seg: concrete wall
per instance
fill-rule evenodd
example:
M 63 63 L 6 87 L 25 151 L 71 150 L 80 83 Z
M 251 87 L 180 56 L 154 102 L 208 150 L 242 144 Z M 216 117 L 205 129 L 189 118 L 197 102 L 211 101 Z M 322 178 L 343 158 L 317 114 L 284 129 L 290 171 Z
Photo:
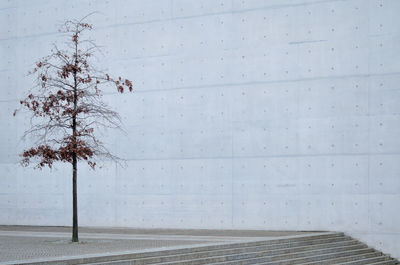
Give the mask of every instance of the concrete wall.
M 131 95 L 117 95 L 111 90 L 105 97 L 123 116 L 127 136 L 108 131 L 104 137 L 117 154 L 128 159 L 128 168 L 120 168 L 108 163 L 100 170 L 92 172 L 82 165 L 79 169 L 79 203 L 80 224 L 84 226 L 108 226 L 304 230 L 333 230 L 344 231 L 400 259 L 400 86 L 400 0 L 154 0 L 138 1 L 117 0 L 57 1 L 0 0 L 0 125 L 0 224 L 71 225 L 71 167 L 63 164 L 52 170 L 37 171 L 19 167 L 17 153 L 30 144 L 19 141 L 20 134 L 30 126 L 23 115 L 15 118 L 10 115 L 31 82 L 25 75 L 36 59 L 47 54 L 51 41 L 62 41 L 56 26 L 66 18 L 79 18 L 93 11 L 101 11 L 90 19 L 96 26 L 93 37 L 106 50 L 100 64 L 111 72 L 135 80 L 135 93 Z

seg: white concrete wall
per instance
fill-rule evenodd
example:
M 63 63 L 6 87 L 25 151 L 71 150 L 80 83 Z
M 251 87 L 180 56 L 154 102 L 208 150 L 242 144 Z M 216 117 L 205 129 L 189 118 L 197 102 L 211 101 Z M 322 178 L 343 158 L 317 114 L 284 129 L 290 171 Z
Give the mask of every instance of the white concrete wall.
M 84 226 L 103 226 L 309 230 L 333 230 L 344 231 L 400 259 L 400 26 L 400 1 L 395 0 L 116 0 L 56 1 L 52 0 L 0 0 L 0 125 L 0 224 L 71 225 L 71 170 L 69 165 L 61 165 L 51 172 L 20 168 L 16 154 L 29 144 L 19 141 L 19 137 L 29 126 L 23 115 L 13 119 L 11 113 L 31 81 L 25 75 L 34 61 L 48 52 L 50 43 L 63 40 L 57 32 L 57 25 L 67 18 L 79 18 L 93 11 L 102 12 L 90 18 L 96 27 L 93 36 L 106 52 L 101 64 L 111 72 L 134 80 L 136 93 L 129 95 L 110 93 L 105 97 L 123 116 L 128 135 L 124 137 L 119 133 L 107 133 L 106 140 L 117 154 L 128 159 L 128 168 L 122 169 L 106 163 L 103 169 L 92 173 L 83 164 L 79 169 L 79 203 L 80 224 Z

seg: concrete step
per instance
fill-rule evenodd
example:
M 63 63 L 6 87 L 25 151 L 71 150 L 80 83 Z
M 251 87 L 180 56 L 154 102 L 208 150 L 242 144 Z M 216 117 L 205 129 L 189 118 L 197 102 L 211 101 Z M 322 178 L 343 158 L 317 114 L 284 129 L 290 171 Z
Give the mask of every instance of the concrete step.
M 192 262 L 192 264 L 206 264 L 218 262 L 238 260 L 247 259 L 253 259 L 257 258 L 258 262 L 260 257 L 273 257 L 277 256 L 281 257 L 300 256 L 307 255 L 311 252 L 326 253 L 333 251 L 331 248 L 327 247 L 326 248 L 317 250 L 311 249 L 302 250 L 292 249 L 286 249 L 283 251 L 266 251 L 246 253 L 233 255 L 212 257 L 205 260 L 200 259 L 199 261 Z M 365 248 L 365 245 L 356 245 L 350 246 L 340 247 L 341 250 L 355 250 Z
M 285 254 L 302 251 L 324 249 L 328 248 L 341 247 L 350 247 L 361 246 L 360 242 L 355 240 L 351 240 L 351 238 L 344 238 L 340 241 L 335 242 L 318 244 L 320 242 L 312 241 L 303 241 L 304 245 L 302 246 L 296 246 L 285 244 L 259 245 L 261 246 L 251 247 L 235 248 L 219 250 L 198 251 L 186 254 L 176 255 L 172 255 L 137 259 L 134 264 L 140 265 L 149 264 L 168 262 L 186 260 L 196 259 L 219 256 L 227 256 L 236 254 L 257 253 L 264 253 L 264 256 L 269 255 L 274 255 Z
M 350 237 L 346 236 L 342 233 L 323 233 L 321 234 L 295 237 L 291 237 L 261 241 L 256 241 L 236 243 L 220 244 L 215 244 L 198 247 L 191 247 L 169 250 L 165 250 L 143 253 L 139 253 L 119 255 L 111 255 L 107 257 L 100 258 L 95 261 L 95 259 L 88 260 L 86 264 L 101 264 L 101 262 L 122 261 L 135 260 L 154 257 L 171 256 L 193 253 L 213 251 L 234 249 L 249 248 L 255 247 L 262 250 L 267 248 L 271 250 L 285 248 L 304 246 L 311 245 L 349 241 L 353 241 Z M 80 259 L 79 264 L 84 264 Z M 92 263 L 89 262 L 93 260 Z
M 391 265 L 400 264 L 400 263 L 394 260 L 387 260 L 389 261 L 384 261 L 370 264 L 373 265 L 389 265 L 389 264 Z
M 347 262 L 343 263 L 339 263 L 342 265 L 356 265 L 373 264 L 380 264 L 386 262 L 390 262 L 394 261 L 389 257 L 384 255 L 380 256 L 379 256 L 372 258 L 360 260 Z M 339 264 L 338 262 L 337 264 Z
M 358 255 L 358 257 L 342 257 L 331 259 L 326 260 L 307 263 L 307 265 L 313 265 L 334 264 L 354 264 L 358 264 L 358 262 L 360 262 L 359 264 L 371 264 L 371 263 L 384 261 L 388 259 L 388 257 L 380 255 L 378 252 L 374 252 L 374 253 Z M 359 259 L 361 260 L 345 262 L 348 259 L 356 259 L 354 258 Z
M 330 233 L 307 236 L 292 237 L 261 241 L 257 241 L 223 244 L 218 244 L 194 247 L 187 247 L 180 249 L 153 251 L 155 252 L 128 254 L 111 256 L 106 260 L 102 259 L 82 260 L 77 263 L 68 263 L 71 264 L 81 264 L 102 265 L 106 264 L 119 265 L 147 265 L 151 264 L 164 265 L 200 265 L 204 264 L 223 265 L 248 265 L 252 264 L 265 265 L 290 265 L 297 264 L 304 265 L 341 264 L 345 265 L 368 264 L 398 264 L 397 261 L 390 258 L 358 241 L 346 236 L 342 233 Z
M 278 265 L 307 264 L 311 264 L 319 261 L 319 264 L 336 264 L 336 262 L 345 262 L 358 259 L 362 259 L 374 257 L 379 255 L 379 253 L 375 253 L 373 249 L 366 248 L 361 250 L 353 251 L 349 251 L 337 252 L 319 255 L 305 257 L 292 259 L 283 260 L 279 260 L 271 262 L 261 263 L 259 264 L 268 265 Z
M 187 265 L 216 264 L 226 262 L 234 262 L 228 264 L 258 264 L 276 261 L 279 260 L 290 260 L 306 258 L 315 256 L 328 255 L 334 255 L 331 257 L 335 257 L 336 253 L 344 253 L 347 255 L 353 255 L 366 253 L 374 251 L 369 249 L 362 245 L 361 246 L 357 246 L 353 249 L 348 250 L 347 247 L 333 248 L 329 248 L 320 250 L 316 250 L 297 252 L 287 254 L 279 255 L 268 256 L 261 252 L 241 254 L 232 255 L 190 260 L 171 262 L 162 263 L 167 265 Z
M 376 252 L 372 252 L 370 253 L 358 255 L 348 256 L 335 258 L 325 259 L 319 261 L 313 262 L 308 262 L 300 265 L 310 265 L 308 264 L 315 265 L 334 264 L 342 264 L 346 263 L 350 260 L 351 263 L 355 260 L 366 262 L 360 264 L 368 264 L 368 260 L 373 259 L 380 258 L 379 261 L 382 261 L 380 254 Z M 373 264 L 374 261 L 369 262 Z
M 336 258 L 341 255 L 346 256 L 346 257 L 351 256 L 360 255 L 360 253 L 365 254 L 371 253 L 373 252 L 369 252 L 365 249 L 361 251 L 339 252 L 312 256 L 308 256 L 297 258 L 288 258 L 288 259 L 277 257 L 273 257 L 273 259 L 266 262 L 261 261 L 256 259 L 251 260 L 247 260 L 243 262 L 239 263 L 241 262 L 229 263 L 230 264 L 236 264 L 234 265 L 243 264 L 269 264 L 267 265 L 275 264 L 273 265 L 280 264 L 309 264 L 313 262 Z M 371 256 L 373 255 L 368 255 Z

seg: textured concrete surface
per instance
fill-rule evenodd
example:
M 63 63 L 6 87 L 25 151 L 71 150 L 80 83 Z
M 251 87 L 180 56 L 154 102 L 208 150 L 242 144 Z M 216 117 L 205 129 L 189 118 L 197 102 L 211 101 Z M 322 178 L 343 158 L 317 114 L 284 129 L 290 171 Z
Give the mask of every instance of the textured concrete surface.
M 7 262 L 17 260 L 44 259 L 59 257 L 77 256 L 89 254 L 98 254 L 105 255 L 110 253 L 147 250 L 192 245 L 248 241 L 249 240 L 262 240 L 266 238 L 271 238 L 300 235 L 306 235 L 311 233 L 276 231 L 223 231 L 201 230 L 180 230 L 172 229 L 168 230 L 150 229 L 144 230 L 140 229 L 118 228 L 81 228 L 80 236 L 81 242 L 77 244 L 70 242 L 71 232 L 71 228 L 63 227 L 41 227 L 7 226 L 0 226 L 0 262 Z
M 208 241 L 198 241 L 162 240 L 126 239 L 92 239 L 83 237 L 82 243 L 70 243 L 66 237 L 53 237 L 39 236 L 30 237 L 29 235 L 16 237 L 12 236 L 6 236 L 0 235 L 0 262 L 7 262 L 17 260 L 41 259 L 70 256 L 76 256 L 88 254 L 103 254 L 124 251 L 135 251 L 147 249 L 166 247 L 191 245 L 203 243 Z
M 230 240 L 230 231 L 221 231 L 226 236 L 224 241 L 195 244 L 195 239 L 202 238 L 214 239 L 214 237 L 202 235 L 203 231 L 188 230 L 182 231 L 174 231 L 182 237 L 191 238 L 192 242 L 185 242 L 185 245 L 173 245 L 177 242 L 171 229 L 168 234 L 160 237 L 171 237 L 172 246 L 157 247 L 157 245 L 164 245 L 157 234 L 157 230 L 152 231 L 153 243 L 144 241 L 131 234 L 132 230 L 127 228 L 126 234 L 107 234 L 107 228 L 101 233 L 91 233 L 85 234 L 88 239 L 82 244 L 72 244 L 66 245 L 65 239 L 54 240 L 50 237 L 59 237 L 59 232 L 48 232 L 48 228 L 42 230 L 49 235 L 47 240 L 36 235 L 41 232 L 25 231 L 0 231 L 2 236 L 8 232 L 14 232 L 13 238 L 5 238 L 12 245 L 4 248 L 3 256 L 14 260 L 0 261 L 0 264 L 94 264 L 188 264 L 221 264 L 230 263 L 266 264 L 270 262 L 278 262 L 309 264 L 326 261 L 333 264 L 345 264 L 357 261 L 357 264 L 399 264 L 398 262 L 356 240 L 341 233 L 328 232 L 302 233 L 293 234 L 263 231 L 258 232 L 271 235 L 263 238 L 255 237 L 248 238 L 244 237 L 239 240 Z M 134 245 L 131 240 L 123 242 L 114 239 L 127 235 L 136 240 Z M 247 231 L 241 231 L 241 234 L 247 234 Z M 122 251 L 117 248 L 130 250 Z M 14 259 L 22 257 L 26 259 Z M 196 236 L 191 235 L 194 232 Z
M 80 227 L 79 229 L 80 233 L 100 234 L 112 234 L 116 236 L 126 235 L 129 236 L 133 235 L 137 237 L 142 236 L 168 236 L 169 238 L 183 236 L 195 236 L 198 238 L 202 236 L 206 237 L 217 238 L 229 237 L 231 240 L 236 237 L 242 240 L 243 238 L 260 237 L 290 236 L 293 235 L 305 235 L 310 233 L 310 231 L 277 231 L 255 230 L 232 230 L 192 229 L 147 229 L 139 228 L 117 227 Z M 72 228 L 68 227 L 40 226 L 26 226 L 0 225 L 0 233 L 9 232 L 7 233 L 23 232 L 57 233 L 70 233 Z M 316 233 L 324 231 L 312 231 Z
M 31 143 L 18 141 L 19 137 L 30 124 L 23 115 L 13 119 L 11 114 L 31 82 L 25 75 L 36 59 L 47 54 L 51 41 L 63 42 L 56 27 L 64 18 L 81 17 L 95 10 L 101 12 L 90 19 L 97 26 L 91 37 L 104 46 L 105 57 L 100 59 L 100 67 L 108 68 L 110 73 L 128 77 L 134 81 L 136 94 L 126 96 L 116 95 L 111 89 L 105 98 L 123 117 L 127 134 L 105 132 L 104 140 L 117 155 L 128 159 L 128 168 L 118 168 L 106 162 L 103 169 L 93 172 L 83 166 L 79 166 L 79 213 L 81 226 L 100 226 L 232 229 L 307 230 L 344 231 L 376 248 L 400 257 L 400 212 L 395 208 L 400 202 L 400 87 L 400 15 L 400 0 L 160 0 L 132 1 L 116 0 L 54 1 L 0 0 L 0 31 L 0 125 L 0 223 L 27 225 L 71 225 L 71 168 L 63 164 L 52 170 L 35 171 L 19 168 L 17 154 Z

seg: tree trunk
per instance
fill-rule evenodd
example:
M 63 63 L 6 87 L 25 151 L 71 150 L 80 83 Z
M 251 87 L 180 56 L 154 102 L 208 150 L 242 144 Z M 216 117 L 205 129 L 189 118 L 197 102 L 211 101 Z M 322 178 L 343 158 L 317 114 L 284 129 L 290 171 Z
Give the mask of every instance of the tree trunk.
M 75 151 L 72 154 L 73 179 L 73 219 L 72 238 L 72 242 L 77 242 L 79 241 L 78 236 L 78 219 L 77 198 L 77 155 Z M 72 125 L 73 145 L 74 149 L 76 149 L 76 117 L 74 113 Z M 77 103 L 76 94 L 76 87 L 74 90 L 74 111 L 76 108 L 76 101 Z
M 73 73 L 74 81 L 74 87 L 73 91 L 74 95 L 73 101 L 74 107 L 74 112 L 72 118 L 72 134 L 73 146 L 74 150 L 72 154 L 73 178 L 73 215 L 72 242 L 79 242 L 78 233 L 78 220 L 77 197 L 77 161 L 76 146 L 77 148 L 76 141 L 76 131 L 77 123 L 76 119 L 77 101 L 78 101 L 77 94 L 77 73 L 76 71 L 78 63 L 77 61 L 78 51 L 77 43 L 75 43 L 75 69 Z
M 72 242 L 77 242 L 79 241 L 78 234 L 78 221 L 77 202 L 77 163 L 76 154 L 74 154 L 73 157 L 73 203 L 73 219 L 72 238 Z

